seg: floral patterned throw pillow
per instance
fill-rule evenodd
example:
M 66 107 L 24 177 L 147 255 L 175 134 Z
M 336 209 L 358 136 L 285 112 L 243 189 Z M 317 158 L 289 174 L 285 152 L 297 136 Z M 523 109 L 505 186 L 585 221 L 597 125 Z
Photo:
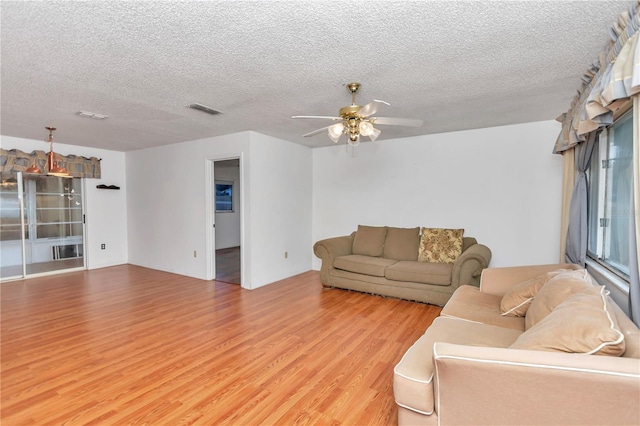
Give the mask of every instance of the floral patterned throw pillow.
M 419 249 L 418 262 L 444 263 L 454 263 L 462 252 L 462 242 L 464 229 L 422 228 L 422 234 Z

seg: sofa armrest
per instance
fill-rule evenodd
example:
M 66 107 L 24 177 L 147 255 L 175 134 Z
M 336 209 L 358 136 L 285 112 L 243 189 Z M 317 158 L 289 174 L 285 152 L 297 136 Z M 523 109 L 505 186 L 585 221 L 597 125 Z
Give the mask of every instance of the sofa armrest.
M 443 343 L 434 343 L 435 376 L 434 381 L 435 410 L 438 414 L 439 424 L 480 424 L 503 425 L 526 424 L 563 425 L 576 424 L 636 424 L 640 418 L 640 359 L 562 353 L 468 346 Z
M 489 268 L 482 271 L 480 283 L 480 288 L 481 292 L 502 296 L 512 287 L 524 281 L 534 278 L 539 275 L 558 269 L 580 269 L 580 266 L 575 264 L 546 264 L 544 265 L 534 265 L 511 267 Z
M 314 254 L 322 260 L 320 275 L 322 284 L 326 286 L 330 285 L 329 280 L 329 271 L 333 269 L 334 259 L 339 256 L 348 255 L 352 254 L 352 249 L 354 234 L 331 238 L 318 241 L 314 245 Z
M 452 271 L 452 286 L 457 287 L 461 285 L 470 285 L 479 286 L 480 278 L 483 269 L 488 267 L 491 257 L 491 251 L 487 246 L 480 244 L 474 244 L 462 253 L 454 263 Z

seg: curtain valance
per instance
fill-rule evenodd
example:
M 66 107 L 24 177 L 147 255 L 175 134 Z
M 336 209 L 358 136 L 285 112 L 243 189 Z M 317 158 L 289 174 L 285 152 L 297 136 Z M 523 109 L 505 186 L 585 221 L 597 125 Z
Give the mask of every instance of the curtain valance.
M 29 167 L 35 163 L 41 171 L 45 171 L 47 162 L 47 153 L 43 151 L 35 151 L 28 153 L 15 149 L 7 150 L 0 148 L 0 172 L 9 173 L 23 172 Z M 72 177 L 88 178 L 101 178 L 101 160 L 95 157 L 88 158 L 80 156 L 72 155 L 63 156 L 54 152 L 55 161 L 61 166 L 67 169 L 69 173 Z
M 611 40 L 595 62 L 589 67 L 582 78 L 583 82 L 572 102 L 568 111 L 556 119 L 562 123 L 562 129 L 554 147 L 554 153 L 559 153 L 571 148 L 587 139 L 589 133 L 613 123 L 613 114 L 627 100 L 633 95 L 640 92 L 640 45 L 639 41 L 640 17 L 640 0 L 636 0 L 627 10 L 619 16 L 618 20 L 610 29 Z

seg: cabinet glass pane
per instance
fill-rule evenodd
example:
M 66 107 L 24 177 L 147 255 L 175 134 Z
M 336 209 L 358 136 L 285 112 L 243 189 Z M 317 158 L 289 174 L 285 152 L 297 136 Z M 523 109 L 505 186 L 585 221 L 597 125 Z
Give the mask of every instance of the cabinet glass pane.
M 72 222 L 82 222 L 82 208 L 73 208 L 71 209 L 37 209 L 36 211 L 37 223 L 40 224 L 51 223 Z
M 1 173 L 0 196 L 0 241 L 5 241 L 20 240 L 22 236 L 20 229 L 21 222 L 20 213 L 20 206 L 18 196 L 18 188 L 16 176 L 8 173 Z M 25 210 L 25 225 L 27 222 L 26 208 Z M 28 232 L 26 236 L 28 239 Z

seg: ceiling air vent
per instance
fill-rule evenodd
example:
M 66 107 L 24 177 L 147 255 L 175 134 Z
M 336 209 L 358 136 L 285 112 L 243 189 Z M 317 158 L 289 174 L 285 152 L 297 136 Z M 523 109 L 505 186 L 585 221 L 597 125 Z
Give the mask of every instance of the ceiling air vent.
M 213 108 L 198 103 L 194 103 L 192 104 L 186 105 L 186 107 L 198 110 L 204 112 L 208 114 L 215 115 L 221 114 L 221 112 L 213 109 Z

